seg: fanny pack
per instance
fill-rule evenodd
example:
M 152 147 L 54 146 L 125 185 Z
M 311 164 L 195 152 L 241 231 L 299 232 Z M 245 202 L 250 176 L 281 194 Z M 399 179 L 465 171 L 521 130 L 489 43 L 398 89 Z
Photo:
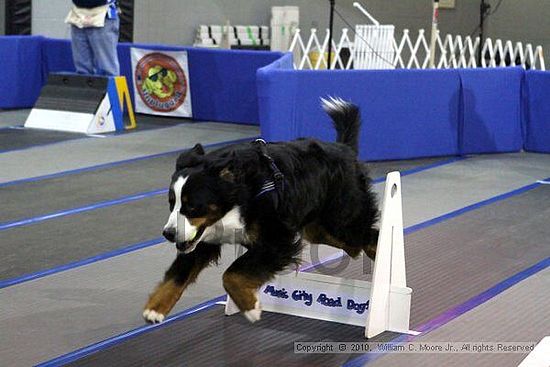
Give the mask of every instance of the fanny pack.
M 65 20 L 65 23 L 71 24 L 79 28 L 104 27 L 105 23 L 106 16 L 109 8 L 109 4 L 89 9 L 73 6 Z

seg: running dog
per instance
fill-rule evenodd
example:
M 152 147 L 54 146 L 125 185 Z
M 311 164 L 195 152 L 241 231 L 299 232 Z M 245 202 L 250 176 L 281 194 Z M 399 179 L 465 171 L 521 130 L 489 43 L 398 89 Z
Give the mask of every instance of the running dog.
M 329 143 L 311 139 L 300 139 L 291 142 L 267 143 L 261 140 L 251 143 L 241 143 L 206 153 L 200 143 L 178 158 L 169 191 L 170 215 L 163 232 L 164 237 L 175 245 L 179 251 L 177 257 L 165 274 L 164 279 L 151 294 L 144 308 L 143 316 L 148 323 L 162 322 L 181 296 L 188 285 L 195 281 L 201 270 L 220 259 L 221 243 L 241 243 L 248 251 L 235 260 L 223 274 L 223 286 L 247 319 L 252 322 L 259 320 L 262 313 L 257 294 L 259 287 L 290 265 L 298 263 L 303 239 L 311 243 L 323 243 L 342 249 L 354 259 L 363 251 L 371 258 L 375 257 L 378 230 L 375 226 L 378 220 L 379 212 L 366 167 L 357 159 L 360 116 L 358 107 L 342 99 L 323 100 L 323 108 L 332 119 L 337 135 L 337 143 Z

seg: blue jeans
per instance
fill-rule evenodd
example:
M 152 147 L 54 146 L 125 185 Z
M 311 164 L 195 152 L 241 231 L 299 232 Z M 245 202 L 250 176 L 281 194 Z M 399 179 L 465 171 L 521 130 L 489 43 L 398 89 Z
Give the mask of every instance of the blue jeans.
M 119 64 L 117 52 L 117 46 L 119 34 L 119 18 L 115 19 L 105 19 L 105 27 L 79 28 L 73 25 L 71 28 L 72 50 L 73 58 L 77 73 L 82 74 L 94 75 L 115 76 L 119 75 Z

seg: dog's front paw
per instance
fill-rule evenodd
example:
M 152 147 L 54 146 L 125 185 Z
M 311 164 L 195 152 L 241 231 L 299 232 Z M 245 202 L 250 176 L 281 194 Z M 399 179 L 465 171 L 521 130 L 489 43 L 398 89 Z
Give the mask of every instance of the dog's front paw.
M 171 279 L 160 284 L 150 296 L 148 301 L 144 307 L 143 316 L 146 321 L 150 323 L 161 323 L 173 308 L 176 303 L 179 299 L 184 289 L 184 285 L 178 284 Z
M 146 322 L 154 324 L 163 322 L 165 318 L 165 315 L 154 310 L 149 309 L 145 309 L 142 315 Z
M 249 310 L 243 312 L 244 316 L 252 323 L 253 323 L 260 320 L 261 316 L 262 310 L 260 306 L 259 301 L 256 301 L 253 309 Z

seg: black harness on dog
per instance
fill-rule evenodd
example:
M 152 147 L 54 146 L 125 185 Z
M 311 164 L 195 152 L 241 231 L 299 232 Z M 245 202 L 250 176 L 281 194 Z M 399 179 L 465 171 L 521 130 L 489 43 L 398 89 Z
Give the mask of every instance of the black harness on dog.
M 269 154 L 267 150 L 267 143 L 262 139 L 257 139 L 252 143 L 259 147 L 261 157 L 269 166 L 272 172 L 271 178 L 265 180 L 259 191 L 256 195 L 256 199 L 257 198 L 266 194 L 275 192 L 274 200 L 276 209 L 284 191 L 284 174 L 280 171 L 272 157 Z

